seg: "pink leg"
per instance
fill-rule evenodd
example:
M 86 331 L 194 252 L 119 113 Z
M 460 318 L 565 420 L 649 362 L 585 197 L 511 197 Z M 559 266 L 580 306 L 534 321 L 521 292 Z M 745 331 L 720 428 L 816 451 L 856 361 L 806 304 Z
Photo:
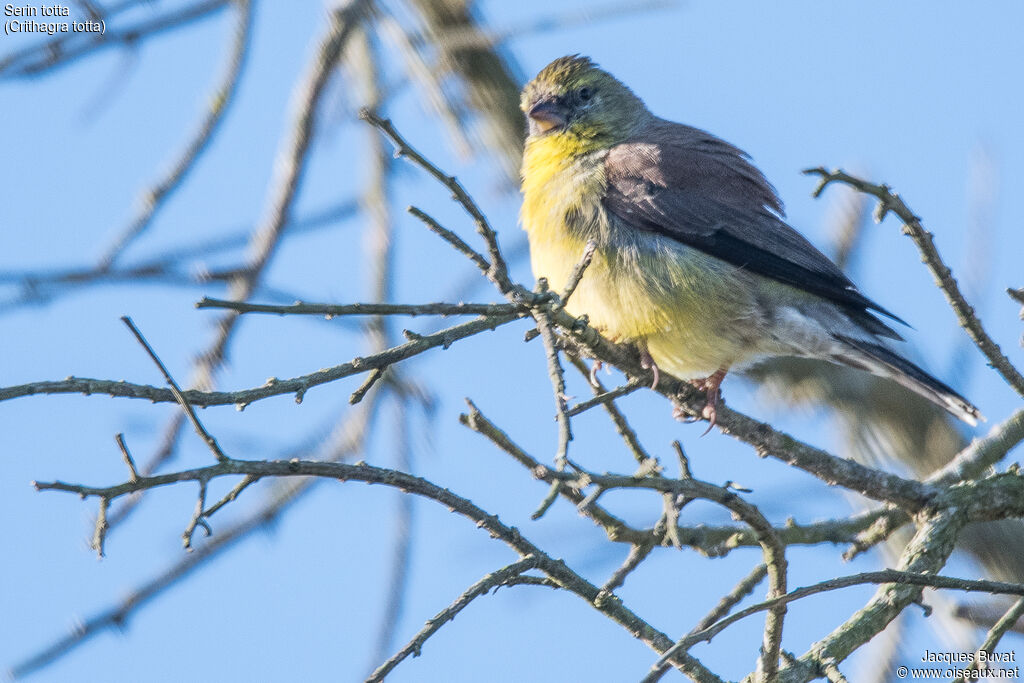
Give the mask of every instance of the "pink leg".
M 701 380 L 692 380 L 691 383 L 697 388 L 706 392 L 707 399 L 707 403 L 705 407 L 702 411 L 702 416 L 709 421 L 709 426 L 702 436 L 710 432 L 717 422 L 717 408 L 721 397 L 720 386 L 727 373 L 727 369 L 721 368 L 710 376 Z
M 641 366 L 647 370 L 651 370 L 653 374 L 653 380 L 651 388 L 656 389 L 660 379 L 660 372 L 657 365 L 649 353 L 646 345 L 644 341 L 640 340 L 637 345 L 640 355 Z

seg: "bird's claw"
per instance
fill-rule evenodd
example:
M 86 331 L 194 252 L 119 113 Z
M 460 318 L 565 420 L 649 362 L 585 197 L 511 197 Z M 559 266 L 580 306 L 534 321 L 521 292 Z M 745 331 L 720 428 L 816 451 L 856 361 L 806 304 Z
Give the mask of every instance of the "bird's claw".
M 647 370 L 651 370 L 653 375 L 653 380 L 651 386 L 651 388 L 656 390 L 660 380 L 660 372 L 658 366 L 648 351 L 645 345 L 639 345 L 641 367 Z
M 710 432 L 717 423 L 717 409 L 721 399 L 720 386 L 727 372 L 724 368 L 718 370 L 710 376 L 706 378 L 698 380 L 692 380 L 691 383 L 697 389 L 705 392 L 707 397 L 707 402 L 701 412 L 701 417 L 709 421 L 707 429 L 700 435 L 703 436 Z

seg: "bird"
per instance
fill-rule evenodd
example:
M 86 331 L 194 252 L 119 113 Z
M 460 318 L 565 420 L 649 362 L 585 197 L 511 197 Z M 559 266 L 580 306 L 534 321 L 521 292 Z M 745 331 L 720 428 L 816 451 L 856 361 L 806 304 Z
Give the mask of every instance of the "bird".
M 708 399 L 701 415 L 714 426 L 723 378 L 768 358 L 786 356 L 814 358 L 867 371 L 912 390 L 974 427 L 982 416 L 975 405 L 893 349 L 892 342 L 904 339 L 883 319 L 906 325 L 904 321 L 862 294 L 840 269 L 786 221 L 784 207 L 775 189 L 743 150 L 701 129 L 657 117 L 632 90 L 586 56 L 572 55 L 555 59 L 523 88 L 520 104 L 528 125 L 521 172 L 521 224 L 527 234 L 534 277 L 546 279 L 551 290 L 562 292 L 590 242 L 593 258 L 564 307 L 572 316 L 586 315 L 590 324 L 613 342 L 636 344 L 643 365 L 653 371 L 657 385 L 659 368 L 700 388 Z

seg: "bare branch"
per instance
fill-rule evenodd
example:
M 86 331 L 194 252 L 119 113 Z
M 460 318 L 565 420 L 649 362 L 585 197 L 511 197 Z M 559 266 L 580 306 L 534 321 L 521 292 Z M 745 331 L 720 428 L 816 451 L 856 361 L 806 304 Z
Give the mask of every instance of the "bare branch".
M 490 263 L 487 273 L 488 277 L 498 288 L 502 294 L 510 294 L 513 290 L 513 285 L 508 275 L 507 267 L 497 242 L 497 235 L 479 208 L 455 177 L 446 174 L 412 147 L 408 143 L 397 131 L 389 120 L 381 118 L 372 112 L 364 109 L 360 114 L 361 118 L 382 131 L 396 146 L 396 156 L 407 158 L 425 170 L 443 185 L 450 190 L 454 199 L 461 205 L 474 221 L 478 232 L 484 240 L 488 248 Z
M 207 479 L 200 478 L 198 481 L 199 485 L 199 491 L 194 513 L 188 525 L 182 535 L 183 545 L 186 550 L 192 551 L 192 538 L 197 526 L 203 526 L 208 536 L 212 535 L 212 531 L 204 519 L 204 515 L 206 506 L 207 484 Z
M 991 655 L 1004 635 L 1017 624 L 1018 620 L 1024 615 L 1024 596 L 1018 600 L 988 632 L 983 642 L 976 650 L 976 654 L 984 653 Z M 969 665 L 968 670 L 979 671 L 985 666 L 979 656 Z M 960 676 L 953 683 L 965 683 L 965 676 Z
M 241 492 L 251 485 L 259 481 L 259 476 L 247 475 L 216 503 L 203 511 L 201 517 L 206 518 L 211 516 L 227 504 L 237 499 Z
M 757 508 L 727 489 L 691 478 L 674 480 L 659 476 L 628 477 L 613 475 L 601 475 L 581 470 L 575 474 L 551 469 L 538 463 L 510 441 L 507 436 L 482 419 L 478 410 L 474 416 L 464 416 L 463 422 L 490 438 L 528 468 L 535 477 L 556 484 L 565 484 L 579 491 L 592 485 L 604 490 L 619 488 L 644 488 L 694 499 L 699 498 L 714 502 L 730 510 L 752 528 L 764 555 L 770 579 L 770 597 L 786 594 L 786 563 L 784 547 L 775 534 L 775 530 Z M 782 624 L 786 609 L 783 603 L 772 607 L 766 623 L 762 653 L 758 666 L 760 678 L 769 681 L 776 675 L 781 644 Z M 639 563 L 642 551 L 638 550 L 634 559 Z M 631 570 L 627 563 L 626 573 Z
M 321 480 L 307 478 L 296 480 L 278 488 L 269 502 L 218 534 L 152 578 L 131 590 L 114 605 L 87 619 L 64 636 L 11 668 L 13 678 L 20 678 L 51 663 L 105 630 L 124 627 L 132 616 L 152 599 L 169 589 L 220 554 L 233 548 L 238 541 L 272 524 L 295 502 Z M 368 399 L 339 423 L 323 446 L 318 456 L 329 462 L 339 460 L 362 450 L 368 427 L 377 409 L 381 392 L 372 390 Z M 260 478 L 255 475 L 248 475 L 219 502 L 207 510 L 206 516 L 210 516 L 224 504 L 235 498 L 242 489 Z M 296 451 L 312 450 L 313 445 L 302 445 Z
M 227 455 L 223 452 L 216 440 L 201 423 L 193 408 L 183 394 L 180 388 L 150 345 L 139 330 L 128 316 L 122 316 L 122 320 L 146 351 L 163 375 L 165 380 L 170 387 L 175 400 L 186 413 L 195 430 L 205 442 L 217 460 L 222 461 L 229 459 Z M 199 514 L 202 510 L 202 506 L 199 506 Z
M 102 558 L 105 554 L 105 540 L 107 531 L 109 527 L 107 521 L 107 513 L 111 498 L 101 495 L 100 499 L 98 512 L 95 523 L 95 528 L 91 546 L 97 553 L 98 558 Z
M 591 262 L 597 247 L 597 243 L 593 240 L 589 240 L 586 244 L 580 260 L 574 267 L 570 274 L 565 287 L 563 291 L 560 295 L 560 300 L 561 306 L 565 306 L 578 286 L 586 270 L 589 266 Z
M 194 305 L 199 309 L 214 308 L 230 309 L 242 313 L 264 313 L 282 315 L 322 315 L 327 317 L 357 315 L 408 315 L 414 317 L 424 315 L 452 316 L 457 315 L 503 315 L 526 311 L 522 307 L 511 304 L 453 303 L 402 304 L 376 303 L 332 304 L 298 302 L 288 305 L 260 304 L 225 300 L 204 297 Z
M 294 394 L 299 402 L 310 388 L 345 377 L 388 366 L 436 347 L 446 348 L 458 340 L 493 329 L 517 319 L 515 314 L 480 318 L 444 329 L 437 333 L 423 336 L 412 334 L 412 341 L 363 358 L 359 357 L 343 364 L 291 379 L 281 380 L 273 377 L 260 387 L 231 392 L 186 390 L 182 392 L 185 402 L 192 406 L 235 405 L 242 408 L 255 401 L 283 394 Z M 31 395 L 60 393 L 105 394 L 112 396 L 146 399 L 155 402 L 177 402 L 171 390 L 119 381 L 71 377 L 64 381 L 42 382 L 0 388 L 0 401 Z
M 647 386 L 645 382 L 633 379 L 621 386 L 611 390 L 596 394 L 593 398 L 578 403 L 570 408 L 568 412 L 571 417 L 578 415 L 596 406 L 612 402 L 616 399 L 627 395 L 639 389 Z
M 837 182 L 851 186 L 859 191 L 876 197 L 879 203 L 875 218 L 879 223 L 890 211 L 896 214 L 904 224 L 904 233 L 910 236 L 921 252 L 924 262 L 935 277 L 936 283 L 943 292 L 954 311 L 961 325 L 992 365 L 1019 395 L 1024 396 L 1024 376 L 1013 365 L 984 329 L 974 310 L 967 302 L 949 268 L 942 260 L 934 244 L 932 234 L 925 230 L 918 216 L 914 214 L 899 195 L 892 192 L 888 185 L 877 185 L 850 175 L 839 169 L 831 171 L 824 168 L 806 169 L 805 174 L 820 176 L 821 180 L 813 195 L 818 197 L 830 183 Z
M 129 469 L 132 480 L 136 480 L 140 477 L 133 459 L 129 451 L 125 442 L 123 433 L 118 433 L 115 437 L 116 442 L 118 445 L 123 458 L 126 464 Z
M 599 380 L 591 377 L 584 363 L 579 358 L 571 358 L 574 367 L 587 378 L 595 396 L 591 401 L 599 403 L 605 408 L 616 429 L 641 467 L 651 467 L 653 472 L 660 468 L 656 458 L 652 458 L 643 447 L 633 429 L 615 403 L 613 399 L 631 392 L 630 386 L 634 383 L 627 384 L 615 391 L 608 392 Z M 582 402 L 569 411 L 570 416 L 581 412 L 580 407 L 584 405 Z M 644 384 L 638 381 L 635 385 L 638 389 Z
M 410 655 L 417 656 L 421 653 L 423 644 L 446 623 L 452 620 L 475 599 L 502 585 L 507 585 L 510 580 L 519 576 L 524 572 L 537 567 L 538 561 L 535 556 L 528 555 L 520 560 L 488 574 L 472 585 L 447 607 L 426 622 L 425 626 L 399 651 L 379 667 L 366 679 L 367 683 L 382 681 L 400 663 Z
M 767 565 L 762 563 L 758 565 L 743 579 L 689 632 L 688 637 L 709 628 L 722 619 L 740 602 L 751 593 L 754 589 L 767 575 Z M 669 669 L 668 657 L 683 646 L 684 640 L 680 640 L 655 663 L 648 674 L 642 679 L 640 683 L 654 683 L 660 680 Z
M 223 80 L 217 87 L 208 101 L 208 110 L 203 117 L 198 129 L 166 174 L 140 196 L 140 208 L 127 226 L 100 258 L 98 267 L 102 271 L 107 271 L 129 245 L 149 227 L 163 203 L 180 186 L 212 139 L 233 99 L 241 76 L 248 52 L 252 27 L 252 0 L 234 0 L 238 16 L 227 66 Z
M 35 482 L 36 489 L 72 492 L 85 497 L 94 496 L 111 499 L 136 491 L 146 490 L 183 481 L 200 481 L 235 474 L 269 477 L 307 476 L 384 485 L 431 499 L 467 518 L 524 557 L 534 555 L 537 559 L 538 567 L 563 588 L 578 595 L 621 626 L 660 653 L 672 646 L 672 642 L 664 635 L 623 605 L 621 600 L 613 595 L 603 595 L 598 588 L 571 569 L 563 561 L 552 559 L 515 529 L 500 522 L 496 515 L 491 515 L 468 500 L 425 479 L 395 470 L 366 465 L 293 459 L 286 461 L 250 461 L 231 459 L 207 467 L 142 478 L 108 487 L 92 487 L 61 482 Z M 702 681 L 717 681 L 721 680 L 688 655 L 681 653 L 672 658 L 675 666 Z
M 994 426 L 986 437 L 973 441 L 945 466 L 928 477 L 927 483 L 934 485 L 950 485 L 956 482 L 978 476 L 1001 459 L 1024 439 L 1024 407 L 1016 411 L 1000 424 Z
M 680 641 L 683 648 L 689 648 L 701 641 L 709 641 L 726 628 L 736 622 L 754 614 L 765 611 L 782 603 L 787 604 L 812 595 L 863 584 L 877 584 L 884 588 L 888 586 L 928 587 L 973 592 L 1013 595 L 1024 595 L 1024 584 L 982 580 L 973 580 L 889 569 L 828 579 L 818 583 L 796 589 L 782 596 L 766 600 L 743 609 L 721 619 L 705 629 L 694 632 Z M 783 677 L 794 673 L 783 670 Z M 803 664 L 797 663 L 798 668 Z
M 544 345 L 548 371 L 552 386 L 556 408 L 556 415 L 559 427 L 558 445 L 555 457 L 556 464 L 560 469 L 566 464 L 569 442 L 573 439 L 567 405 L 564 372 L 558 357 L 558 345 L 547 310 L 539 309 L 534 311 L 537 327 Z
M 431 230 L 440 236 L 459 251 L 465 255 L 486 275 L 490 271 L 491 266 L 482 255 L 477 252 L 456 234 L 444 227 L 432 217 L 417 207 L 411 206 L 406 210 L 420 220 Z
M 229 4 L 231 0 L 202 0 L 186 6 L 173 9 L 162 15 L 122 28 L 109 28 L 103 33 L 92 32 L 68 33 L 10 54 L 0 59 L 0 77 L 10 78 L 15 77 L 36 76 L 46 71 L 69 64 L 78 58 L 103 49 L 119 46 L 129 48 L 135 46 L 141 39 L 171 31 L 214 15 Z

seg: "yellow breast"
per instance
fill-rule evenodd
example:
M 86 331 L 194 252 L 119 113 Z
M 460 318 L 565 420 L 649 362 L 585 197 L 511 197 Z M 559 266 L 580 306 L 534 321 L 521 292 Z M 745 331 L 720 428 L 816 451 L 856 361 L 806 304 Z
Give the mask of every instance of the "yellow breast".
M 580 260 L 588 240 L 593 239 L 599 244 L 592 263 L 566 309 L 575 315 L 586 313 L 593 325 L 615 339 L 636 339 L 664 328 L 667 322 L 663 306 L 652 300 L 643 283 L 631 274 L 632 268 L 622 268 L 621 255 L 608 241 L 610 233 L 609 218 L 600 201 L 605 192 L 604 153 L 585 149 L 577 140 L 558 136 L 547 136 L 528 140 L 523 165 L 523 198 L 521 221 L 530 241 L 531 264 L 535 277 L 547 279 L 552 290 L 558 292 L 563 290 L 574 267 Z
M 521 221 L 528 234 L 534 276 L 547 278 L 552 291 L 562 292 L 574 266 L 579 262 L 589 238 L 598 242 L 594 258 L 566 309 L 574 315 L 587 314 L 592 325 L 614 341 L 645 340 L 657 364 L 680 378 L 706 376 L 747 356 L 750 342 L 743 328 L 750 328 L 750 316 L 754 303 L 745 277 L 734 267 L 673 240 L 632 229 L 607 213 L 601 201 L 605 193 L 604 156 L 600 151 L 579 151 L 572 142 L 552 135 L 529 140 L 524 154 Z

